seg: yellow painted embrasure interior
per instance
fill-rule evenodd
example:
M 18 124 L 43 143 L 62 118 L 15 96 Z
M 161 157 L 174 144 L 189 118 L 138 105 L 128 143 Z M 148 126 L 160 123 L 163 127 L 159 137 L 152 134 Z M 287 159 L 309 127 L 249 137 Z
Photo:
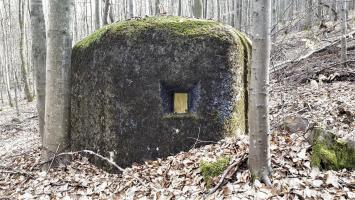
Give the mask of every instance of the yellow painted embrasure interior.
M 174 113 L 187 113 L 188 111 L 188 93 L 174 93 Z

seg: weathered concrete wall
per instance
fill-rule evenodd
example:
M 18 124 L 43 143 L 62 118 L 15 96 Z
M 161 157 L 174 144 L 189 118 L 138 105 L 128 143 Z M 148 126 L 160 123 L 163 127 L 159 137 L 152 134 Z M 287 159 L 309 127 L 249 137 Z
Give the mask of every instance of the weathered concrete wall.
M 190 19 L 175 17 L 153 17 L 143 19 L 127 21 L 106 26 L 80 42 L 73 48 L 72 63 L 71 139 L 73 149 L 89 149 L 97 151 L 105 156 L 113 155 L 116 162 L 123 166 L 129 165 L 133 162 L 171 155 L 181 151 L 188 150 L 196 142 L 194 138 L 202 140 L 213 141 L 219 140 L 227 135 L 231 135 L 246 132 L 246 91 L 247 63 L 250 57 L 249 44 L 246 38 L 233 29 L 212 21 Z M 188 104 L 189 109 L 188 113 L 178 114 L 172 112 L 172 92 L 187 92 L 189 97 Z

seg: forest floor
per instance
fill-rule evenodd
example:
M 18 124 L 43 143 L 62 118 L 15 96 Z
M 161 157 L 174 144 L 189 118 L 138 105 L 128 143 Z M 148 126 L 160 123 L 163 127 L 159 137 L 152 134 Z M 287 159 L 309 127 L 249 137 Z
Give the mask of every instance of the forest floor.
M 282 128 L 287 117 L 292 116 L 300 117 L 306 120 L 308 125 L 316 123 L 324 125 L 338 136 L 348 138 L 355 137 L 355 64 L 350 62 L 346 68 L 339 65 L 339 46 L 336 44 L 297 62 L 287 63 L 281 68 L 271 74 L 270 101 L 271 141 L 272 165 L 273 169 L 272 180 L 272 187 L 268 187 L 262 183 L 256 182 L 253 187 L 250 183 L 250 174 L 244 162 L 231 176 L 227 176 L 227 183 L 210 196 L 199 167 L 202 161 L 214 161 L 222 157 L 230 157 L 231 162 L 240 159 L 248 153 L 248 136 L 242 135 L 227 139 L 172 156 L 154 161 L 148 161 L 143 164 L 135 164 L 119 175 L 108 173 L 90 164 L 87 158 L 80 155 L 75 155 L 72 163 L 68 165 L 46 171 L 41 171 L 40 150 L 40 141 L 37 125 L 38 118 L 35 107 L 35 102 L 27 103 L 22 99 L 19 106 L 21 115 L 17 116 L 14 108 L 4 107 L 0 114 L 0 199 L 156 199 L 327 199 L 355 199 L 355 172 L 347 170 L 336 171 L 328 170 L 321 171 L 310 166 L 311 146 L 308 142 L 307 131 L 287 131 Z M 289 41 L 288 45 L 283 42 L 284 48 L 273 51 L 279 55 L 288 48 L 292 50 L 292 46 L 299 51 L 302 45 L 296 46 Z M 355 60 L 355 52 L 349 49 L 349 60 Z M 213 184 L 217 183 L 219 178 L 213 178 Z M 353 45 L 351 37 L 348 45 Z

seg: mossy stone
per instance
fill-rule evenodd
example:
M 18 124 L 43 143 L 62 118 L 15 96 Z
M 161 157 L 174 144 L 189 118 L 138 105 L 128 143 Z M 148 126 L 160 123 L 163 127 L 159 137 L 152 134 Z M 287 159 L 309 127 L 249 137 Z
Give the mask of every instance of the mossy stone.
M 313 141 L 311 163 L 312 167 L 317 167 L 323 169 L 330 170 L 351 169 L 355 169 L 355 149 L 349 144 L 347 142 L 337 138 L 334 134 L 324 128 L 320 126 L 316 126 L 313 131 Z

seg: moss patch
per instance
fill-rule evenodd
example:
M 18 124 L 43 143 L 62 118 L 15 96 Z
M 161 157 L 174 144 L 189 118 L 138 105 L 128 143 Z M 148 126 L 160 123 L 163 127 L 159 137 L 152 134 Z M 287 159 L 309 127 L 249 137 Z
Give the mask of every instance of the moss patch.
M 80 41 L 74 46 L 74 49 L 78 49 L 89 48 L 89 47 L 102 39 L 105 34 L 112 37 L 117 36 L 123 36 L 127 39 L 132 39 L 136 38 L 139 34 L 150 29 L 171 31 L 170 32 L 179 36 L 194 37 L 207 36 L 211 36 L 222 39 L 226 39 L 230 37 L 223 31 L 217 31 L 223 29 L 224 25 L 218 22 L 210 20 L 206 20 L 186 18 L 178 17 L 169 16 L 165 17 L 148 17 L 141 19 L 128 20 L 107 25 Z
M 203 177 L 206 184 L 207 188 L 210 188 L 211 187 L 213 182 L 212 182 L 214 177 L 221 175 L 228 166 L 230 161 L 230 157 L 221 157 L 221 158 L 214 162 L 207 162 L 203 161 L 200 163 L 200 167 L 201 173 Z
M 246 126 L 246 121 L 244 111 L 245 113 L 245 106 L 244 98 L 241 98 L 234 106 L 232 115 L 231 116 L 229 119 L 224 121 L 224 129 L 226 134 L 224 135 L 230 137 L 236 135 L 236 133 L 239 134 L 243 134 L 247 133 Z
M 78 42 L 74 47 L 75 48 L 84 49 L 82 48 L 87 48 L 91 45 L 99 41 L 102 37 L 108 30 L 109 27 L 106 26 L 106 27 L 100 29 L 96 31 L 84 39 Z
M 325 131 L 322 127 L 317 127 L 313 130 L 314 138 L 315 138 L 314 143 L 312 150 L 311 165 L 314 167 L 319 167 L 320 169 L 333 170 L 338 170 L 346 168 L 347 169 L 355 169 L 355 149 L 351 148 L 349 144 L 341 140 L 336 138 L 335 135 L 328 131 Z

